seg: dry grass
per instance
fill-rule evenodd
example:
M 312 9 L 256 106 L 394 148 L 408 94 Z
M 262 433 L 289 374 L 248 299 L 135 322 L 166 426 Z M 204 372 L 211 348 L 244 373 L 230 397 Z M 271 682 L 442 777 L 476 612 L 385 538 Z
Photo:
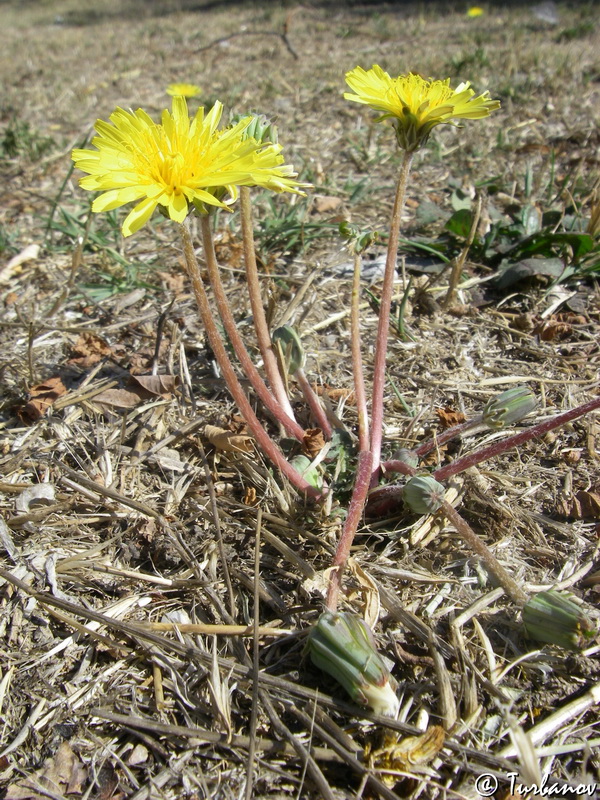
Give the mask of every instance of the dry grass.
M 257 454 L 218 454 L 202 434 L 205 424 L 230 424 L 236 413 L 210 363 L 172 226 L 162 222 L 123 244 L 104 221 L 89 223 L 105 238 L 74 256 L 74 238 L 44 231 L 55 203 L 84 220 L 86 199 L 68 174 L 70 149 L 117 106 L 142 106 L 155 116 L 164 106 L 169 81 L 193 81 L 237 111 L 253 107 L 277 118 L 287 156 L 324 195 L 336 195 L 358 224 L 386 225 L 396 160 L 387 130 L 369 125 L 370 114 L 342 101 L 343 72 L 359 63 L 441 76 L 455 73 L 503 99 L 503 110 L 484 124 L 441 130 L 417 162 L 406 214 L 407 229 L 425 197 L 448 206 L 450 176 L 465 186 L 495 176 L 519 198 L 527 164 L 534 177 L 534 198 L 543 196 L 555 155 L 556 185 L 592 184 L 598 168 L 598 30 L 562 38 L 557 34 L 592 19 L 587 7 L 560 8 L 560 26 L 549 28 L 524 7 L 492 11 L 478 19 L 431 7 L 226 6 L 185 11 L 185 4 L 96 2 L 93 14 L 68 1 L 3 4 L 1 42 L 2 131 L 16 118 L 56 144 L 35 162 L 22 153 L 4 161 L 0 223 L 6 245 L 1 270 L 13 254 L 34 243 L 43 246 L 37 258 L 1 272 L 2 336 L 0 663 L 0 787 L 7 799 L 44 797 L 145 798 L 474 797 L 476 775 L 495 773 L 506 790 L 506 774 L 518 770 L 526 784 L 548 774 L 561 783 L 598 782 L 598 647 L 577 656 L 524 640 L 515 610 L 444 521 L 399 516 L 365 525 L 358 534 L 344 604 L 374 616 L 376 636 L 401 686 L 401 719 L 380 720 L 350 705 L 335 684 L 302 659 L 305 632 L 321 608 L 327 568 L 339 534 L 345 494 L 326 511 L 303 503 Z M 536 283 L 477 307 L 486 275 L 473 269 L 471 290 L 461 289 L 462 314 L 443 314 L 413 294 L 409 321 L 415 341 L 391 340 L 385 440 L 386 451 L 421 440 L 436 424 L 436 407 L 476 412 L 491 395 L 518 382 L 539 390 L 542 417 L 588 400 L 598 392 L 600 297 L 595 283 L 573 284 L 579 317 L 559 339 L 541 340 L 528 325 L 554 303 Z M 564 514 L 576 492 L 598 493 L 598 421 L 592 416 L 462 476 L 456 487 L 464 514 L 526 591 L 560 584 L 594 605 L 599 584 L 597 515 Z M 351 389 L 347 282 L 334 270 L 347 257 L 333 236 L 295 260 L 273 258 L 268 282 L 276 320 L 297 323 L 309 353 L 311 378 L 331 389 Z M 242 324 L 250 311 L 225 220 L 220 220 L 227 291 Z M 130 373 L 148 376 L 153 366 L 180 384 L 123 391 Z M 447 728 L 445 743 L 418 759 L 423 745 L 405 741 L 436 725 Z M 35 422 L 18 416 L 29 393 L 54 404 Z M 381 753 L 385 732 L 397 731 L 411 758 Z M 331 403 L 349 431 L 355 426 L 355 411 L 343 393 Z M 377 317 L 365 307 L 364 348 L 369 363 Z M 442 299 L 445 278 L 425 296 Z M 354 204 L 348 198 L 360 180 L 365 184 Z M 286 32 L 296 60 L 279 34 Z M 103 294 L 88 287 L 103 281 Z

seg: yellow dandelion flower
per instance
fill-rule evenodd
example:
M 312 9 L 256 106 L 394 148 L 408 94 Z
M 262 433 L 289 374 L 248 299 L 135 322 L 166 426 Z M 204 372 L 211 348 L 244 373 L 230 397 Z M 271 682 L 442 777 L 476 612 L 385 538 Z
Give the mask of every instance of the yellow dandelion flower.
M 242 185 L 259 186 L 277 191 L 301 193 L 293 167 L 284 164 L 280 145 L 270 143 L 262 144 L 251 138 L 244 138 L 244 132 L 254 119 L 250 116 L 223 130 L 216 130 L 222 114 L 222 104 L 217 102 L 207 114 L 200 108 L 193 119 L 189 118 L 185 98 L 176 95 L 172 103 L 172 112 L 164 110 L 161 123 L 155 123 L 141 108 L 134 112 L 117 108 L 106 122 L 100 119 L 96 123 L 97 136 L 91 141 L 97 150 L 73 150 L 72 157 L 77 167 L 88 174 L 79 181 L 83 189 L 104 192 L 93 201 L 92 210 L 98 212 L 111 210 L 131 202 L 140 201 L 127 216 L 122 227 L 123 235 L 129 236 L 143 226 L 158 207 L 167 216 L 181 224 L 193 206 L 204 212 L 206 206 L 226 207 L 236 199 L 239 193 L 237 187 Z
M 473 18 L 479 17 L 485 13 L 483 8 L 477 6 L 473 6 L 468 9 L 466 13 L 468 17 Z
M 187 83 L 171 83 L 166 89 L 166 93 L 172 96 L 179 96 L 187 98 L 197 97 L 201 92 L 201 88 L 195 84 Z
M 393 119 L 399 146 L 410 152 L 419 149 L 426 141 L 433 127 L 439 124 L 453 124 L 454 119 L 476 119 L 488 116 L 490 112 L 500 107 L 500 101 L 490 99 L 488 91 L 476 97 L 468 82 L 462 83 L 455 89 L 450 88 L 450 80 L 428 80 L 414 73 L 393 78 L 378 65 L 374 65 L 370 70 L 366 71 L 359 66 L 346 74 L 346 82 L 356 94 L 344 93 L 346 99 L 371 106 L 374 110 L 386 112 L 376 120 Z

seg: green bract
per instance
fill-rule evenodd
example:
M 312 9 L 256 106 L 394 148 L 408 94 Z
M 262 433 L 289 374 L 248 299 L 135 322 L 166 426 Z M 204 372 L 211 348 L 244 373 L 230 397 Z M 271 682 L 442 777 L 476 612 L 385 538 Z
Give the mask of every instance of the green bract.
M 299 336 L 293 327 L 286 325 L 273 330 L 272 339 L 273 344 L 279 343 L 289 374 L 293 374 L 304 367 L 306 358 L 304 349 Z
M 327 611 L 321 615 L 309 634 L 307 648 L 313 664 L 335 678 L 346 690 L 355 701 L 361 704 L 370 706 L 376 713 L 392 717 L 397 716 L 399 703 L 394 690 L 396 684 L 376 649 L 371 631 L 366 624 L 359 616 L 347 612 L 334 613 Z
M 541 592 L 532 597 L 523 608 L 522 614 L 524 626 L 529 637 L 541 642 L 555 644 L 569 650 L 580 650 L 591 644 L 597 634 L 597 628 L 587 616 L 583 607 L 574 602 L 571 595 L 553 590 Z
M 522 419 L 534 410 L 537 405 L 537 399 L 531 390 L 525 386 L 520 386 L 503 392 L 490 400 L 486 405 L 483 412 L 483 421 L 491 428 L 498 430 L 511 426 Z

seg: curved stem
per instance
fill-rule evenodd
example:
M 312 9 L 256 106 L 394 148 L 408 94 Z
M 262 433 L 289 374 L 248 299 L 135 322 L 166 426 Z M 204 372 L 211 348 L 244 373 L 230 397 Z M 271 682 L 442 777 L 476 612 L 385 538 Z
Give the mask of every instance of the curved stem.
M 201 228 L 205 256 L 210 281 L 219 313 L 228 336 L 244 372 L 260 399 L 277 420 L 285 427 L 288 432 L 300 441 L 304 439 L 304 431 L 298 423 L 290 417 L 268 390 L 260 374 L 251 360 L 244 343 L 237 329 L 222 283 L 214 249 L 210 220 L 209 215 L 202 215 L 201 220 Z
M 255 251 L 249 187 L 241 186 L 240 191 L 240 206 L 242 237 L 243 241 L 246 279 L 253 316 L 254 326 L 268 381 L 274 394 L 280 405 L 291 420 L 296 420 L 279 370 L 276 356 L 274 352 L 262 302 Z
M 318 397 L 309 382 L 302 368 L 298 368 L 294 374 L 294 376 L 298 383 L 305 399 L 309 405 L 316 422 L 321 429 L 326 439 L 331 439 L 332 435 L 332 428 Z
M 483 461 L 501 454 L 530 440 L 541 436 L 552 430 L 565 424 L 593 410 L 600 408 L 600 396 L 587 403 L 557 415 L 546 421 L 533 426 L 519 433 L 494 443 L 475 452 L 465 456 L 435 471 L 432 476 L 438 481 L 442 481 Z
M 221 369 L 227 386 L 235 402 L 259 445 L 266 455 L 281 471 L 297 489 L 314 498 L 321 499 L 324 494 L 312 486 L 291 466 L 279 449 L 263 428 L 243 390 L 231 363 L 219 331 L 214 321 L 196 257 L 187 219 L 180 227 L 185 261 L 195 296 L 210 345 Z
M 371 451 L 373 456 L 371 486 L 376 485 L 379 473 L 383 424 L 383 403 L 387 346 L 391 302 L 396 268 L 401 218 L 413 153 L 405 152 L 399 175 L 391 219 L 384 277 L 380 306 L 374 368 L 371 425 Z
M 329 579 L 326 603 L 326 608 L 334 613 L 337 608 L 343 573 L 355 535 L 361 520 L 368 492 L 372 467 L 372 454 L 368 451 L 359 452 L 355 484 L 347 515 L 329 575 Z

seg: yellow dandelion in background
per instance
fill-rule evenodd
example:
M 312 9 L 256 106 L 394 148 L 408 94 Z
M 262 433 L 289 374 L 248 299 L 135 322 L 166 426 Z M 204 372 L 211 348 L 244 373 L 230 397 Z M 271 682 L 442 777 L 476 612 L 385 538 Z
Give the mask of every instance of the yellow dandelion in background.
M 473 18 L 479 17 L 485 13 L 483 8 L 477 6 L 473 6 L 468 9 L 466 13 L 468 17 Z
M 207 205 L 225 207 L 238 198 L 238 185 L 259 186 L 280 192 L 285 191 L 301 194 L 293 167 L 284 164 L 280 145 L 244 137 L 245 130 L 253 121 L 251 115 L 224 130 L 216 130 L 222 115 L 222 104 L 217 102 L 207 114 L 200 108 L 193 119 L 189 118 L 185 98 L 178 96 L 173 98 L 171 112 L 164 110 L 161 123 L 155 123 L 141 108 L 134 112 L 117 108 L 110 117 L 110 123 L 99 119 L 95 125 L 98 135 L 91 141 L 97 150 L 73 150 L 72 157 L 77 167 L 88 175 L 79 181 L 85 190 L 104 192 L 93 201 L 92 210 L 96 212 L 108 211 L 129 203 L 141 200 L 126 217 L 122 227 L 123 235 L 129 236 L 145 224 L 157 208 L 174 221 L 183 223 L 192 205 L 204 213 Z
M 376 120 L 393 119 L 399 145 L 410 153 L 424 145 L 433 127 L 440 124 L 454 124 L 455 119 L 479 119 L 487 116 L 501 106 L 499 101 L 490 99 L 488 91 L 476 97 L 468 82 L 462 83 L 455 89 L 450 88 L 450 79 L 442 80 L 425 79 L 414 72 L 394 78 L 377 65 L 366 71 L 359 66 L 346 74 L 346 81 L 355 94 L 345 93 L 344 98 L 367 105 L 385 113 Z
M 171 83 L 166 89 L 166 93 L 172 96 L 179 96 L 187 98 L 192 98 L 198 96 L 201 92 L 201 88 L 195 84 L 187 83 Z

